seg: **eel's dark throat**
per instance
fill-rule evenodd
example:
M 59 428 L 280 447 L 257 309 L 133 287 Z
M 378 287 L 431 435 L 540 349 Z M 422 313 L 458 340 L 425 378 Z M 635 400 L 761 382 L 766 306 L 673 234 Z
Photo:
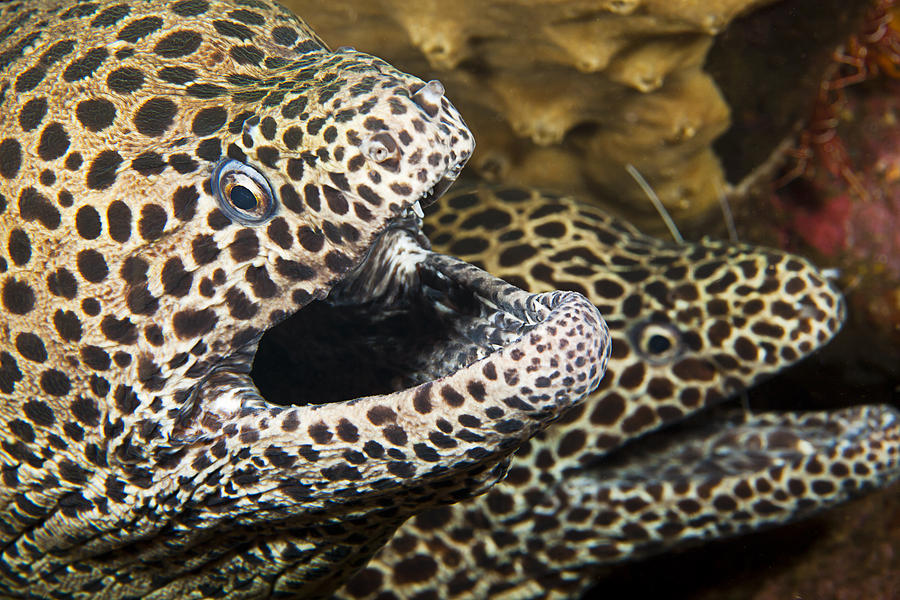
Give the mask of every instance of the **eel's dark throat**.
M 410 213 L 392 223 L 374 245 L 365 261 L 321 301 L 314 301 L 266 333 L 261 340 L 251 375 L 263 398 L 270 403 L 285 406 L 329 403 L 398 391 L 451 374 L 515 340 L 543 319 L 546 312 L 540 305 L 532 311 L 518 304 L 504 306 L 497 291 L 510 286 L 459 260 L 432 252 L 415 219 Z

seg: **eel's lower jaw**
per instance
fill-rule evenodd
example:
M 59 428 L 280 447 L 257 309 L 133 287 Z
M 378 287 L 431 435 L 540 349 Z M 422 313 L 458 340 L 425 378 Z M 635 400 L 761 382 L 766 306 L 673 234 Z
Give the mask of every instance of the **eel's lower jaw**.
M 555 352 L 561 355 L 555 367 L 547 367 L 547 402 L 538 411 L 552 408 L 555 401 L 566 405 L 563 395 L 576 400 L 596 387 L 605 368 L 609 332 L 597 311 L 583 296 L 569 292 L 529 294 L 461 260 L 432 252 L 411 212 L 395 220 L 376 242 L 364 262 L 332 290 L 325 300 L 311 303 L 262 337 L 252 376 L 266 402 L 282 405 L 328 404 L 393 393 L 469 371 L 473 381 L 484 377 L 477 361 L 504 351 L 509 369 L 521 371 L 523 384 L 508 383 L 507 397 L 523 393 L 526 369 Z M 564 327 L 578 328 L 570 349 L 560 350 L 569 344 Z
M 575 556 L 592 555 L 607 563 L 637 559 L 698 544 L 703 541 L 755 531 L 801 519 L 868 491 L 888 485 L 900 478 L 900 412 L 890 405 L 869 405 L 821 412 L 751 413 L 737 407 L 715 409 L 697 422 L 684 424 L 672 433 L 655 432 L 638 439 L 631 448 L 619 450 L 591 467 L 573 469 L 546 490 L 547 504 L 588 508 L 589 515 L 580 522 L 593 523 L 602 516 L 608 521 L 610 512 L 640 498 L 635 509 L 628 508 L 630 521 L 643 526 L 632 531 L 612 525 L 604 532 L 596 529 L 570 543 Z

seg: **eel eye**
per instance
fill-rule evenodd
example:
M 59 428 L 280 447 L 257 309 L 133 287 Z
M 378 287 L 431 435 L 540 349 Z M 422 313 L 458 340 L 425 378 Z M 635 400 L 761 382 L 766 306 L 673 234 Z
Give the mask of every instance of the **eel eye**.
M 258 171 L 252 167 L 233 159 L 227 159 L 220 162 L 213 171 L 212 182 L 213 192 L 221 210 L 232 220 L 245 225 L 259 225 L 269 220 L 276 212 L 276 198 L 274 192 L 265 177 Z
M 667 323 L 658 323 L 646 321 L 634 325 L 630 333 L 630 338 L 637 351 L 645 360 L 657 364 L 666 362 L 681 354 L 683 349 L 683 343 L 680 332 L 675 326 Z

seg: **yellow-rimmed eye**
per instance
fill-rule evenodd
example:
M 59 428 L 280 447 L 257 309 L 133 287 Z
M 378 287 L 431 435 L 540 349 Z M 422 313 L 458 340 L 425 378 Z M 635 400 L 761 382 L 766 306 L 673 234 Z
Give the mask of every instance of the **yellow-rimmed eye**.
M 680 355 L 683 350 L 683 342 L 680 331 L 674 325 L 667 323 L 658 323 L 646 321 L 634 325 L 630 332 L 631 341 L 639 354 L 647 361 L 656 364 L 667 362 Z
M 277 204 L 275 194 L 265 177 L 254 168 L 233 159 L 226 159 L 219 163 L 213 173 L 212 182 L 213 192 L 222 211 L 234 221 L 247 225 L 259 225 L 269 220 L 275 213 Z

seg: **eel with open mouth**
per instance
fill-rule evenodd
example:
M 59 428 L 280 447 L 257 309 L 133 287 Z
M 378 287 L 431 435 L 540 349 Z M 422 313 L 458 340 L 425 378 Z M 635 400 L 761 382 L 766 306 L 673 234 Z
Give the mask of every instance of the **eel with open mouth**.
M 900 411 L 889 405 L 858 406 L 835 411 L 753 412 L 725 399 L 788 367 L 828 343 L 845 322 L 845 301 L 834 282 L 802 257 L 753 245 L 713 240 L 676 244 L 648 236 L 597 207 L 567 196 L 507 185 L 451 192 L 430 210 L 424 226 L 435 248 L 454 253 L 528 290 L 565 289 L 584 292 L 603 312 L 611 332 L 612 354 L 600 388 L 518 449 L 505 479 L 482 496 L 414 515 L 336 596 L 352 600 L 444 598 L 576 598 L 620 563 L 794 521 L 900 478 Z M 605 593 L 602 583 L 585 599 Z
M 437 81 L 426 83 L 354 49 L 328 50 L 297 16 L 266 0 L 70 2 L 8 2 L 0 7 L 0 286 L 3 331 L 0 341 L 0 587 L 5 598 L 248 598 L 324 596 L 362 565 L 404 519 L 422 509 L 471 497 L 501 478 L 508 454 L 598 385 L 609 353 L 609 333 L 596 308 L 577 292 L 528 294 L 466 263 L 429 251 L 419 229 L 420 205 L 434 200 L 460 172 L 475 143 Z M 280 348 L 277 371 L 255 356 L 259 344 Z

